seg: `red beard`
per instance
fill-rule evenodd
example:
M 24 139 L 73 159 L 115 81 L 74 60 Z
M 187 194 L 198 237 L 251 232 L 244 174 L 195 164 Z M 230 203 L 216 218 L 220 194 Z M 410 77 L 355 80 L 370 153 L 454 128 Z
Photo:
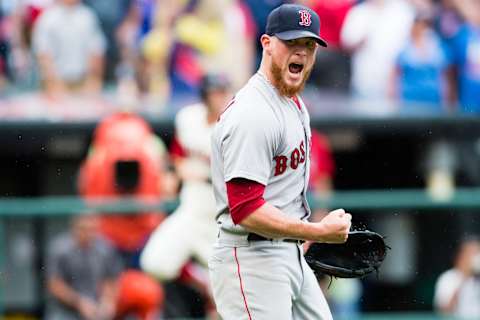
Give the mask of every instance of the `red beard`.
M 297 86 L 291 86 L 285 83 L 282 76 L 282 69 L 272 59 L 272 62 L 270 70 L 273 77 L 273 84 L 277 89 L 281 95 L 289 97 L 293 97 L 304 89 L 306 82 L 310 76 L 311 70 L 305 71 L 305 73 L 301 83 Z

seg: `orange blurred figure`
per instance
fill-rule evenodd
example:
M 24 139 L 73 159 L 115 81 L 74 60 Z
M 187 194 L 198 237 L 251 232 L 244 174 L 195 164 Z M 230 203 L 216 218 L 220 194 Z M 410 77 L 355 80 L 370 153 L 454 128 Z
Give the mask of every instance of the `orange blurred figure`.
M 164 292 L 160 284 L 156 280 L 142 272 L 134 270 L 128 270 L 121 275 L 119 282 L 117 305 L 117 312 L 116 319 L 122 319 L 129 315 L 134 315 L 138 317 L 142 320 L 151 320 L 156 319 L 158 311 L 163 308 L 164 300 Z
M 130 196 L 147 203 L 158 201 L 162 195 L 162 189 L 161 182 L 163 178 L 165 149 L 160 139 L 156 137 L 147 122 L 137 115 L 126 113 L 118 113 L 103 120 L 95 131 L 92 147 L 81 168 L 79 183 L 80 194 L 88 199 L 99 197 L 105 197 L 120 198 L 124 196 Z M 100 232 L 119 249 L 126 253 L 133 253 L 140 249 L 151 232 L 164 219 L 164 214 L 159 212 L 144 212 L 136 214 L 100 216 Z

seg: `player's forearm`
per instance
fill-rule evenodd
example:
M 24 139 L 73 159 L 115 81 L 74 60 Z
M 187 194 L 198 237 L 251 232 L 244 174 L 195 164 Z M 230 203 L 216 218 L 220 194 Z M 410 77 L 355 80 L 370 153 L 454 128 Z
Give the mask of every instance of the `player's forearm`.
M 55 67 L 51 56 L 47 54 L 39 54 L 38 59 L 39 67 L 44 84 L 47 90 L 54 90 L 60 87 L 64 87 L 64 83 L 59 77 Z
M 118 288 L 117 284 L 115 280 L 107 280 L 101 285 L 100 308 L 103 315 L 106 319 L 110 319 L 114 315 L 116 302 L 118 294 Z
M 85 86 L 88 91 L 93 92 L 97 92 L 102 89 L 103 81 L 104 58 L 100 55 L 92 55 L 89 62 L 89 67 L 87 75 L 85 82 Z
M 78 293 L 69 286 L 62 280 L 58 278 L 54 277 L 48 281 L 48 291 L 57 299 L 67 306 L 71 307 L 76 309 L 79 301 L 81 297 Z
M 286 216 L 283 212 L 269 203 L 264 204 L 239 223 L 248 230 L 254 233 L 257 233 L 270 238 L 290 238 L 315 241 L 322 241 L 322 226 L 318 224 L 314 224 L 304 221 Z

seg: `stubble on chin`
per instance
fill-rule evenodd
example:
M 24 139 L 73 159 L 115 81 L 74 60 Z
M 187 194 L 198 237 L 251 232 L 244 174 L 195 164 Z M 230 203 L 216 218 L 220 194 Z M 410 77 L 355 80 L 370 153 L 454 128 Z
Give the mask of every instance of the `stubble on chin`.
M 291 86 L 286 83 L 285 82 L 282 76 L 282 70 L 279 65 L 272 61 L 270 70 L 273 78 L 273 84 L 282 96 L 292 97 L 299 93 L 303 90 L 311 72 L 311 69 L 305 72 L 304 76 L 300 84 L 296 86 Z

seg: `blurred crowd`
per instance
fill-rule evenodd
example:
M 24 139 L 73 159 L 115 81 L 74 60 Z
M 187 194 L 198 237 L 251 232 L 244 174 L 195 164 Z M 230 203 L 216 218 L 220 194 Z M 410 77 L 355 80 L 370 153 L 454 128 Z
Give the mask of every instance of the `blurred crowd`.
M 1 21 L 0 36 L 1 42 L 0 75 L 3 88 L 10 84 L 15 88 L 40 89 L 50 97 L 58 99 L 71 94 L 96 95 L 109 88 L 115 88 L 122 104 L 134 104 L 144 98 L 160 109 L 174 97 L 189 97 L 196 95 L 200 79 L 205 72 L 225 71 L 238 88 L 251 74 L 254 66 L 254 42 L 256 25 L 246 4 L 240 1 L 209 0 L 193 1 L 155 0 L 100 0 L 90 1 L 70 0 L 10 1 L 1 2 Z
M 114 91 L 118 104 L 134 107 L 140 102 L 151 105 L 160 110 L 173 105 L 183 105 L 197 93 L 201 75 L 210 72 L 225 72 L 232 81 L 234 91 L 239 88 L 256 69 L 261 53 L 258 39 L 263 32 L 268 12 L 285 1 L 279 0 L 75 0 L 3 0 L 0 5 L 0 93 L 40 89 L 50 97 L 57 99 L 73 94 L 95 96 L 110 89 Z M 480 0 L 296 0 L 316 10 L 322 20 L 321 35 L 329 42 L 329 49 L 318 51 L 317 62 L 310 81 L 310 88 L 326 90 L 355 98 L 360 109 L 363 101 L 368 101 L 368 108 L 384 111 L 393 107 L 389 102 L 400 102 L 400 105 L 419 106 L 433 112 L 458 111 L 473 113 L 480 111 Z

